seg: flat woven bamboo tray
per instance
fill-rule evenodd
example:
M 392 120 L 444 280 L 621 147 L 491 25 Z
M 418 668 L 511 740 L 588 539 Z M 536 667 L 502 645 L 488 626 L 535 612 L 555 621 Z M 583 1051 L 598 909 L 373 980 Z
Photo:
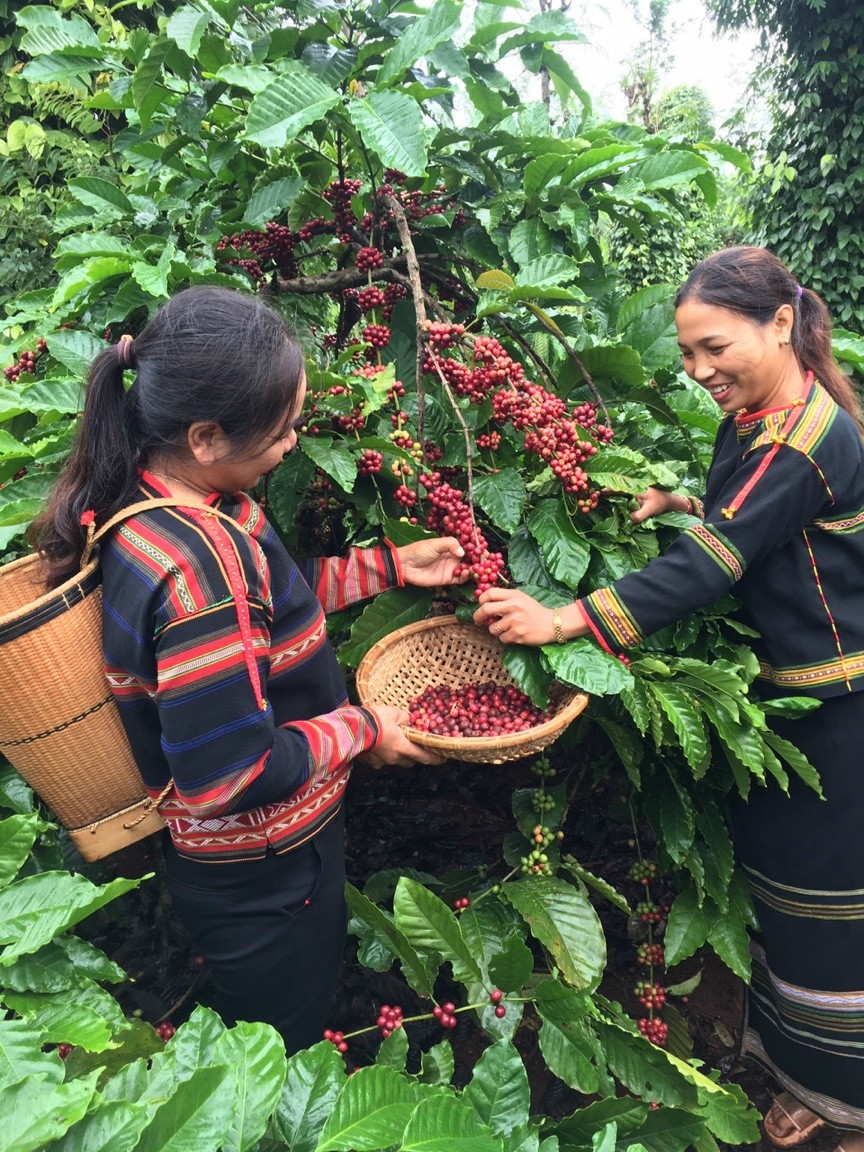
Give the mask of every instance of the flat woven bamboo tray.
M 356 685 L 361 703 L 370 707 L 379 704 L 405 708 L 427 688 L 445 685 L 456 688 L 465 684 L 491 681 L 504 687 L 516 683 L 503 664 L 501 644 L 486 631 L 468 623 L 461 623 L 456 616 L 441 616 L 408 625 L 391 633 L 375 644 L 364 657 L 357 670 Z M 588 696 L 572 688 L 559 685 L 553 701 L 554 714 L 541 724 L 526 731 L 487 737 L 442 737 L 407 727 L 405 735 L 414 742 L 450 758 L 470 762 L 499 764 L 538 753 L 555 741 L 588 704 Z

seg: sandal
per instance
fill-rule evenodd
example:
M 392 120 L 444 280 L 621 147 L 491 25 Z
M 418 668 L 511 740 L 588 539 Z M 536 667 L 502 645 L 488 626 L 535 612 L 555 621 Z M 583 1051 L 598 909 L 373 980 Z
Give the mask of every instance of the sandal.
M 779 1148 L 797 1147 L 804 1144 L 814 1136 L 816 1132 L 825 1126 L 826 1122 L 787 1092 L 782 1092 L 774 1100 L 763 1120 L 763 1130 L 766 1137 L 771 1144 Z

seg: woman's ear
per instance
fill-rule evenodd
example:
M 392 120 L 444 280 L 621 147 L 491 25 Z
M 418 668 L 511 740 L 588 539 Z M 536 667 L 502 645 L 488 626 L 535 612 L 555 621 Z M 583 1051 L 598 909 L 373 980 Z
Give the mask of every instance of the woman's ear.
M 212 465 L 223 458 L 230 448 L 228 438 L 219 423 L 207 421 L 199 421 L 192 424 L 187 431 L 187 444 L 192 455 L 198 464 L 204 466 Z
M 782 304 L 778 308 L 775 314 L 773 323 L 778 341 L 781 346 L 791 344 L 794 321 L 794 311 L 791 305 L 787 304 Z

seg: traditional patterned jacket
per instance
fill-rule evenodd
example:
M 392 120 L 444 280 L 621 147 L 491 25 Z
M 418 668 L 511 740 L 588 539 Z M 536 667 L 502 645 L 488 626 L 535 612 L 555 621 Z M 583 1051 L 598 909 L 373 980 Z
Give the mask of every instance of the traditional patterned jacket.
M 727 417 L 720 426 L 707 482 L 704 522 L 689 526 L 664 554 L 642 569 L 578 601 L 582 611 L 600 645 L 613 652 L 636 645 L 645 637 L 732 589 L 743 605 L 741 618 L 761 633 L 754 646 L 762 667 L 758 683 L 765 696 L 804 694 L 824 698 L 864 688 L 864 445 L 853 419 L 809 376 L 806 398 L 788 408 Z
M 160 807 L 180 855 L 216 862 L 262 857 L 270 843 L 280 853 L 303 843 L 337 813 L 353 757 L 376 746 L 380 737 L 374 712 L 348 705 L 345 684 L 326 634 L 325 613 L 402 583 L 394 549 L 352 550 L 346 558 L 308 561 L 304 577 L 257 505 L 247 497 L 211 495 L 206 503 L 237 520 L 237 529 L 199 506 L 155 508 L 125 520 L 102 548 L 104 647 L 106 671 L 137 764 L 152 797 L 160 796 L 173 779 L 173 788 Z M 136 500 L 169 496 L 156 478 L 144 472 Z

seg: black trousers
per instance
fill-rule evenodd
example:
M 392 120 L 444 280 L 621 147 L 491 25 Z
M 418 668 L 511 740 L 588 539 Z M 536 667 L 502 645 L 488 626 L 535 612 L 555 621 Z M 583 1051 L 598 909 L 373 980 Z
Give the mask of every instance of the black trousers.
M 270 850 L 262 860 L 228 864 L 202 864 L 179 856 L 168 841 L 165 850 L 167 883 L 174 907 L 211 967 L 214 986 L 213 1005 L 230 1025 L 240 1020 L 268 1022 L 281 1033 L 289 1054 L 320 1041 L 326 1024 L 343 954 L 347 927 L 347 908 L 345 903 L 344 818 L 341 810 L 311 841 L 281 856 Z

